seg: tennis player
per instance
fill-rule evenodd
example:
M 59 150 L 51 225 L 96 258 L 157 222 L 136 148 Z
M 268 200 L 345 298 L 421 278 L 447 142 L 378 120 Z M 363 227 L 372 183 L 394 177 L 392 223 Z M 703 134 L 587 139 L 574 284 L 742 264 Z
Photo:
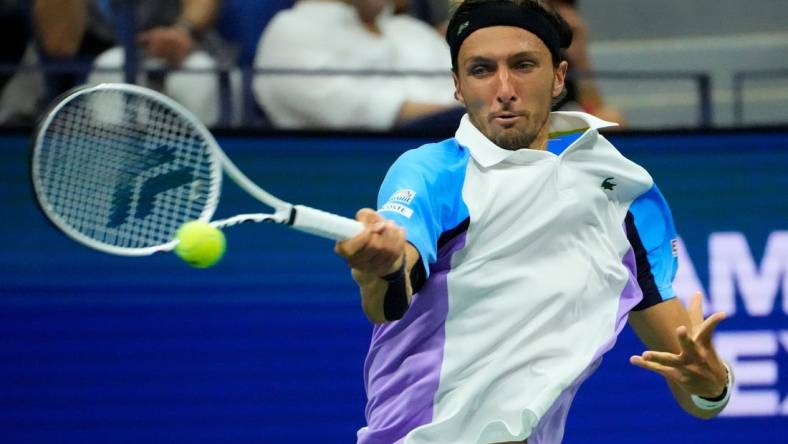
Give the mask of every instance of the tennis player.
M 365 367 L 367 425 L 358 431 L 358 443 L 517 443 L 560 444 L 568 410 L 579 385 L 593 372 L 627 320 L 649 350 L 630 359 L 634 365 L 663 374 L 679 406 L 696 417 L 709 418 L 721 411 L 729 398 L 732 376 L 713 348 L 710 336 L 725 314 L 716 313 L 704 320 L 698 294 L 687 311 L 671 290 L 676 268 L 676 235 L 669 208 L 647 171 L 622 156 L 598 131 L 612 124 L 581 112 L 550 113 L 552 102 L 562 94 L 567 66 L 559 53 L 571 43 L 571 31 L 558 15 L 538 0 L 465 0 L 455 11 L 447 28 L 457 97 L 467 109 L 454 138 L 406 152 L 391 167 L 380 189 L 377 211 L 362 208 L 356 217 L 367 227 L 357 237 L 336 244 L 336 252 L 348 261 L 361 292 L 363 310 L 375 325 Z

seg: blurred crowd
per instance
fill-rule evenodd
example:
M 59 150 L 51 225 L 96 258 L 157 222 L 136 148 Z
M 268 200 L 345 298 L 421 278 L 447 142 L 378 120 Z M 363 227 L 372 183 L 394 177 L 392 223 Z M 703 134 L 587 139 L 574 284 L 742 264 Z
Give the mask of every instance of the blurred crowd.
M 462 111 L 455 99 L 449 53 L 443 36 L 450 0 L 0 0 L 0 19 L 4 36 L 0 76 L 0 125 L 31 125 L 44 107 L 67 89 L 87 83 L 132 81 L 164 92 L 187 107 L 209 126 L 267 125 L 285 129 L 349 129 L 382 130 L 441 126 L 454 127 Z M 622 115 L 606 106 L 592 79 L 582 74 L 591 70 L 587 52 L 587 32 L 574 0 L 549 0 L 574 28 L 575 42 L 566 54 L 573 72 L 567 95 L 559 106 L 565 109 L 580 109 L 623 123 Z

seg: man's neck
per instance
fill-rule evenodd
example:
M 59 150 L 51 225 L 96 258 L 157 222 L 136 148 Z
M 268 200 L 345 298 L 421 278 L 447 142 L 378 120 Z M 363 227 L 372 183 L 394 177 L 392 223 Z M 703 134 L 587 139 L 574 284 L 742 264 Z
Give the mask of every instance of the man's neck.
M 543 151 L 547 150 L 547 148 L 549 137 L 549 124 L 546 123 L 539 132 L 531 144 L 530 143 L 529 149 L 539 150 Z

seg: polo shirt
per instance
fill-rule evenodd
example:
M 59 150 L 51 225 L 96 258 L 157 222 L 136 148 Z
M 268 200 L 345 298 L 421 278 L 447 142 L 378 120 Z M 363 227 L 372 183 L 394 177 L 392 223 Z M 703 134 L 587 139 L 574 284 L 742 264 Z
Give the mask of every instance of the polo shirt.
M 625 324 L 628 313 L 674 297 L 671 284 L 676 269 L 675 232 L 670 211 L 647 171 L 625 157 L 597 131 L 611 124 L 579 111 L 551 113 L 549 150 L 504 150 L 485 137 L 465 115 L 454 138 L 405 152 L 391 167 L 380 189 L 377 212 L 405 227 L 408 241 L 418 249 L 427 278 L 402 319 L 375 326 L 365 366 L 366 410 L 367 426 L 358 431 L 358 443 L 493 443 L 528 439 L 530 444 L 561 443 L 567 413 L 578 386 L 592 373 Z

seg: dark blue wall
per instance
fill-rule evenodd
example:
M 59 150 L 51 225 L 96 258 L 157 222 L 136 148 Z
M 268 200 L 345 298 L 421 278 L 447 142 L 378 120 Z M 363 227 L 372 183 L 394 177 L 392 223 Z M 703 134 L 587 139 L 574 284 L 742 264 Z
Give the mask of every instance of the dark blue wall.
M 94 252 L 71 241 L 47 223 L 33 202 L 27 169 L 27 138 L 23 135 L 0 136 L 0 234 L 0 443 L 138 443 L 142 442 L 213 443 L 349 443 L 363 422 L 362 365 L 371 330 L 359 307 L 357 291 L 344 264 L 332 254 L 332 243 L 276 226 L 247 225 L 228 229 L 228 252 L 221 264 L 210 270 L 192 270 L 170 254 L 144 258 L 121 258 Z M 784 132 L 610 136 L 627 155 L 649 168 L 672 205 L 678 226 L 703 286 L 708 284 L 708 238 L 713 232 L 732 231 L 745 233 L 757 266 L 770 233 L 788 230 L 788 131 Z M 660 378 L 629 365 L 626 358 L 642 348 L 627 329 L 596 375 L 582 388 L 569 419 L 565 443 L 774 442 L 774 432 L 788 430 L 785 414 L 724 417 L 705 423 L 680 413 Z M 401 152 L 425 140 L 363 136 L 273 137 L 226 136 L 219 140 L 230 156 L 254 181 L 285 199 L 352 216 L 357 208 L 374 205 L 377 186 L 390 162 Z M 740 311 L 721 327 L 721 332 L 779 332 L 788 330 L 780 293 L 769 316 L 752 317 Z M 227 181 L 218 216 L 258 210 L 255 202 Z M 776 384 L 739 388 L 788 394 L 788 357 L 783 349 L 762 358 L 774 363 L 778 371 Z

